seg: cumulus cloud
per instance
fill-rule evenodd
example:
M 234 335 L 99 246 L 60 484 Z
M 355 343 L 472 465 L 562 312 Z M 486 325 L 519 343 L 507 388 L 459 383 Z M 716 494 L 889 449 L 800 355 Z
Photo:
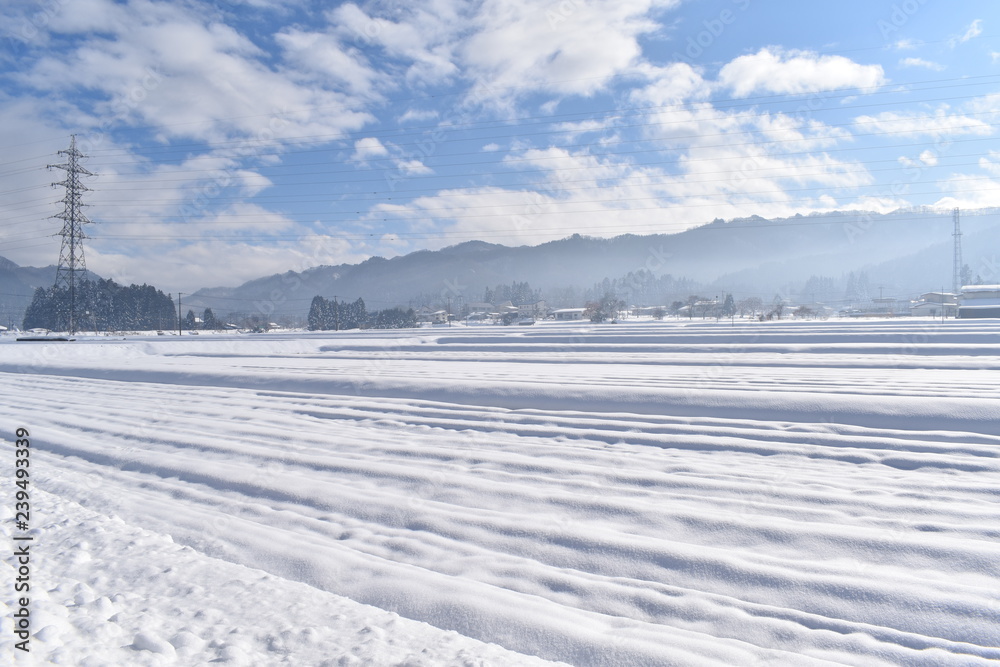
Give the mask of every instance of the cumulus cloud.
M 368 137 L 359 139 L 354 142 L 354 152 L 350 159 L 354 161 L 364 162 L 372 158 L 382 157 L 388 155 L 389 151 L 377 137 Z
M 326 86 L 301 75 L 292 76 L 250 39 L 206 12 L 206 6 L 141 1 L 115 3 L 87 0 L 95 16 L 102 17 L 102 26 L 96 27 L 74 7 L 51 22 L 47 28 L 62 39 L 58 48 L 49 49 L 21 72 L 17 82 L 29 89 L 71 100 L 90 125 L 116 129 L 131 125 L 154 126 L 163 139 L 184 138 L 219 143 L 239 136 L 269 141 L 276 135 L 336 135 L 362 127 L 373 118 L 362 110 L 366 98 L 352 96 L 351 85 L 363 90 L 372 73 L 346 56 L 337 61 L 339 71 L 347 73 L 344 86 Z M 291 30 L 276 39 L 285 45 L 285 56 L 295 62 L 294 43 L 307 37 Z M 313 44 L 322 57 L 329 57 L 319 44 Z
M 908 57 L 900 60 L 899 63 L 901 67 L 919 67 L 928 69 L 934 71 L 941 71 L 946 68 L 942 65 L 916 57 Z
M 741 56 L 726 64 L 719 73 L 719 85 L 732 90 L 735 97 L 745 97 L 759 93 L 784 94 L 796 94 L 856 88 L 869 93 L 886 82 L 881 65 L 862 65 L 842 56 L 817 54 L 812 52 L 766 47 L 754 54 Z
M 327 85 L 339 83 L 355 94 L 366 97 L 378 98 L 380 91 L 392 87 L 391 78 L 373 68 L 359 50 L 346 47 L 333 35 L 312 31 L 305 31 L 295 28 L 285 28 L 274 37 L 282 50 L 286 61 L 295 65 L 297 76 Z
M 825 113 L 844 114 L 833 102 L 821 108 L 735 104 L 729 98 L 853 89 L 868 93 L 887 82 L 883 69 L 840 56 L 770 47 L 734 59 L 718 71 L 654 59 L 642 50 L 666 29 L 659 12 L 681 6 L 678 0 L 605 0 L 541 3 L 526 0 L 440 1 L 410 4 L 345 2 L 303 23 L 299 0 L 243 0 L 268 9 L 267 20 L 234 17 L 231 8 L 199 2 L 80 0 L 61 7 L 8 80 L 25 90 L 15 112 L 33 122 L 8 123 L 9 144 L 59 135 L 51 150 L 64 148 L 70 117 L 89 148 L 126 156 L 93 166 L 102 176 L 87 200 L 104 226 L 90 243 L 96 267 L 143 281 L 155 265 L 163 276 L 192 263 L 204 264 L 180 288 L 237 282 L 267 273 L 363 259 L 371 253 L 394 254 L 470 236 L 506 243 L 535 243 L 576 233 L 675 232 L 716 217 L 775 216 L 867 204 L 880 209 L 908 204 L 898 197 L 863 196 L 876 177 L 850 151 L 866 133 L 891 132 L 908 136 L 988 136 L 1000 105 L 989 95 L 952 109 L 884 112 L 860 117 L 856 128 L 827 123 Z M 385 165 L 323 201 L 333 213 L 307 223 L 294 194 L 282 189 L 279 167 L 318 164 L 305 148 L 340 151 L 330 162 Z M 341 214 L 366 240 L 329 239 L 324 226 Z M 186 156 L 160 162 L 129 150 L 131 144 L 153 153 L 161 146 L 172 149 L 183 143 Z M 919 168 L 936 166 L 938 155 L 917 147 L 899 163 Z M 50 174 L 35 173 L 14 179 L 9 187 L 49 188 Z M 998 178 L 995 154 L 981 164 L 979 179 Z M 940 64 L 908 56 L 898 66 L 936 70 Z M 614 112 L 577 115 L 590 97 Z M 960 37 L 967 42 L 983 30 L 977 20 Z M 0 111 L 14 109 L 6 89 L 0 93 Z M 531 115 L 530 128 L 520 134 L 516 120 Z M 895 50 L 912 49 L 917 43 L 900 40 Z M 38 264 L 52 263 L 51 245 Z
M 707 99 L 711 92 L 711 86 L 696 69 L 687 63 L 672 63 L 662 67 L 644 63 L 636 68 L 636 73 L 649 83 L 635 89 L 629 94 L 636 103 L 660 106 L 672 106 Z
M 658 25 L 649 19 L 649 13 L 656 6 L 675 6 L 678 1 L 636 0 L 596 0 L 592 2 L 555 4 L 544 9 L 529 0 L 513 0 L 506 3 L 486 3 L 484 12 L 477 16 L 473 32 L 457 51 L 474 83 L 468 99 L 496 103 L 537 91 L 544 91 L 558 95 L 591 95 L 604 88 L 614 78 L 638 65 L 641 59 L 640 37 L 658 29 Z
M 445 82 L 458 74 L 453 52 L 458 39 L 468 20 L 464 13 L 469 10 L 460 3 L 436 2 L 400 6 L 399 11 L 394 13 L 396 20 L 371 15 L 354 3 L 347 3 L 330 10 L 328 14 L 331 27 L 343 42 L 382 49 L 403 72 L 403 78 L 412 84 L 432 84 Z

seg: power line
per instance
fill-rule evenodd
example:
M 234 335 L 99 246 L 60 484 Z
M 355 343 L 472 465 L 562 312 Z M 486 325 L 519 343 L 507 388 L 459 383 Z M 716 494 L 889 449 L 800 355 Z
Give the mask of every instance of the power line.
M 748 108 L 770 103 L 787 102 L 818 95 L 864 95 L 868 97 L 897 94 L 903 89 L 908 93 L 951 88 L 988 85 L 997 81 L 1000 75 L 990 75 L 968 77 L 933 79 L 893 83 L 873 92 L 859 87 L 847 87 L 795 94 L 791 93 L 734 98 L 718 98 L 712 101 L 713 108 L 720 109 Z M 509 118 L 424 125 L 374 132 L 384 138 L 402 136 L 415 131 L 433 131 L 467 129 L 486 124 L 512 128 L 527 121 L 540 121 L 534 125 L 583 116 L 605 115 L 609 117 L 636 115 L 657 112 L 696 109 L 698 103 L 678 103 L 642 107 L 612 108 L 569 113 L 528 116 L 517 116 Z M 221 142 L 176 144 L 164 147 L 148 146 L 140 149 L 148 154 L 180 152 L 186 149 L 216 149 L 246 146 L 246 138 Z M 282 137 L 279 142 L 292 144 L 297 141 L 308 143 L 342 141 L 373 136 L 372 129 L 328 134 Z M 130 155 L 131 153 L 117 149 L 98 149 L 92 152 L 96 156 Z M 274 113 L 216 118 L 211 122 L 258 117 L 275 117 Z M 848 110 L 896 103 L 882 103 L 839 106 L 837 110 Z M 931 101 L 949 101 L 962 98 L 951 97 L 934 100 L 904 100 L 898 103 L 916 104 Z M 141 127 L 132 129 L 161 129 L 192 124 L 183 123 Z M 312 106 L 290 111 L 312 110 L 321 111 L 322 107 Z M 445 95 L 422 98 L 429 100 L 435 100 Z M 926 84 L 950 84 L 915 88 Z

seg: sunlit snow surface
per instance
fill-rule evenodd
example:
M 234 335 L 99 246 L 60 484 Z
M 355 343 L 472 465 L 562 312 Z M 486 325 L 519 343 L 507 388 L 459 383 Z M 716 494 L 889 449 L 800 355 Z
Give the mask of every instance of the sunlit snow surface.
M 634 322 L 328 333 L 80 339 L 73 343 L 0 343 L 1 405 L 8 475 L 2 489 L 3 532 L 12 533 L 12 430 L 31 430 L 34 544 L 32 661 L 83 664 L 526 665 L 557 661 L 578 665 L 987 665 L 1000 659 L 1000 321 L 832 321 L 822 322 Z M 8 610 L 2 633 L 4 656 L 13 653 Z

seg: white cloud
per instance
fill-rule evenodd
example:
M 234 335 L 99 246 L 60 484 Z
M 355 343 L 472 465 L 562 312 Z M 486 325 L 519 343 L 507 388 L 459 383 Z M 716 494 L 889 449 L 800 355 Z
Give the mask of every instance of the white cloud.
M 935 71 L 941 71 L 945 69 L 943 65 L 915 57 L 907 57 L 909 58 L 904 58 L 899 61 L 899 65 L 902 67 L 920 67 Z
M 975 19 L 969 26 L 964 34 L 958 38 L 959 43 L 963 43 L 975 38 L 982 34 L 982 19 Z
M 437 118 L 441 114 L 436 110 L 428 109 L 424 110 L 416 109 L 409 109 L 398 118 L 400 124 L 403 124 L 411 122 L 423 122 Z
M 512 0 L 506 3 L 485 3 L 483 12 L 476 17 L 474 32 L 457 51 L 474 83 L 469 96 L 471 100 L 501 104 L 533 91 L 543 91 L 558 95 L 590 95 L 604 88 L 610 80 L 639 64 L 641 57 L 640 36 L 658 30 L 658 25 L 647 17 L 655 6 L 676 6 L 676 0 L 596 0 L 592 2 L 543 5 L 527 0 Z
M 724 66 L 719 73 L 719 84 L 731 90 L 736 97 L 746 97 L 755 93 L 794 94 L 857 88 L 869 93 L 886 82 L 881 65 L 862 65 L 842 56 L 825 56 L 810 52 L 769 47 L 760 50 L 756 54 L 740 56 Z
M 994 151 L 990 151 L 989 156 L 980 158 L 978 164 L 983 170 L 996 177 L 1000 177 L 1000 163 L 993 161 L 1000 159 L 1000 152 Z
M 354 152 L 350 159 L 354 161 L 364 162 L 372 158 L 382 157 L 388 155 L 389 151 L 377 137 L 368 137 L 359 139 L 354 142 Z
M 977 118 L 950 113 L 943 107 L 932 113 L 914 113 L 882 112 L 874 116 L 867 115 L 856 117 L 855 122 L 861 134 L 884 133 L 902 136 L 914 136 L 927 135 L 933 137 L 971 135 L 988 136 L 994 132 L 991 125 Z
M 677 105 L 707 99 L 711 91 L 711 87 L 697 70 L 687 63 L 672 63 L 661 68 L 644 62 L 636 68 L 636 73 L 649 82 L 645 87 L 634 89 L 631 93 L 631 98 L 638 103 L 666 106 Z
M 397 168 L 400 173 L 406 176 L 424 175 L 432 173 L 434 171 L 421 161 L 416 159 L 410 159 L 408 160 L 397 160 L 396 163 Z
M 58 11 L 45 12 L 47 27 L 55 32 L 71 34 L 76 33 L 117 31 L 128 22 L 127 14 L 124 7 L 109 0 L 79 0 L 79 1 L 60 3 Z
M 99 224 L 87 252 L 102 273 L 158 283 L 161 275 L 183 275 L 182 289 L 239 282 L 270 272 L 363 259 L 373 252 L 392 254 L 435 244 L 403 232 L 451 233 L 441 246 L 469 237 L 509 243 L 535 243 L 579 232 L 597 235 L 680 230 L 716 217 L 775 216 L 868 204 L 881 210 L 910 203 L 892 196 L 870 197 L 876 176 L 848 151 L 877 147 L 862 135 L 884 131 L 913 136 L 990 135 L 1000 103 L 988 95 L 953 109 L 889 112 L 860 117 L 854 133 L 827 120 L 844 112 L 831 100 L 816 108 L 716 105 L 712 99 L 854 88 L 867 93 L 887 82 L 882 68 L 835 56 L 770 47 L 736 58 L 716 74 L 684 63 L 651 62 L 642 49 L 664 30 L 657 11 L 679 6 L 678 0 L 605 0 L 541 3 L 530 0 L 434 1 L 423 3 L 342 3 L 309 22 L 297 0 L 247 0 L 273 10 L 266 23 L 248 17 L 225 25 L 233 9 L 146 0 L 79 0 L 64 7 L 34 45 L 14 81 L 29 92 L 15 107 L 0 90 L 0 110 L 38 119 L 33 123 L 8 123 L 6 145 L 59 135 L 50 152 L 65 148 L 66 122 L 82 128 L 81 140 L 126 156 L 106 163 L 88 201 Z M 378 189 L 392 189 L 380 179 L 439 174 L 444 190 L 415 178 L 389 196 L 366 192 L 358 228 L 369 241 L 323 240 L 324 223 L 303 221 L 250 199 L 265 190 L 284 211 L 297 211 L 297 195 L 281 189 L 278 167 L 313 163 L 282 143 L 306 137 L 342 152 L 332 162 L 383 163 L 387 172 L 358 175 Z M 171 163 L 129 155 L 124 130 L 151 125 L 153 132 L 128 136 L 150 152 L 194 141 L 219 142 Z M 494 123 L 497 119 L 554 114 L 559 109 L 566 117 L 546 119 L 543 132 Z M 919 168 L 937 166 L 938 155 L 918 144 L 900 164 Z M 592 108 L 629 107 L 620 115 L 577 116 L 586 96 L 596 96 Z M 447 165 L 473 153 L 484 166 L 457 177 Z M 37 173 L 7 185 L 47 189 L 52 175 Z M 999 157 L 981 162 L 979 179 L 1000 179 Z M 939 64 L 908 56 L 898 66 L 938 70 Z M 38 265 L 54 262 L 58 247 L 47 237 Z M 913 49 L 917 43 L 900 39 L 895 50 Z M 0 241 L 9 244 L 14 236 L 0 227 Z M 962 39 L 982 30 L 977 20 Z M 303 22 L 277 23 L 275 15 Z M 15 213 L 0 201 L 0 214 Z M 54 231 L 37 226 L 36 237 Z
M 329 11 L 328 16 L 331 24 L 341 39 L 347 43 L 378 46 L 391 58 L 395 59 L 405 71 L 405 79 L 412 84 L 443 83 L 458 74 L 453 51 L 455 43 L 468 20 L 462 13 L 464 6 L 460 3 L 437 2 L 403 6 L 392 12 L 397 21 L 370 15 L 355 3 L 347 3 Z
M 306 32 L 292 27 L 278 33 L 275 37 L 277 43 L 282 47 L 285 59 L 296 66 L 298 74 L 310 73 L 313 79 L 325 85 L 338 84 L 345 85 L 352 93 L 368 97 L 378 97 L 377 90 L 392 87 L 391 78 L 373 69 L 356 49 L 346 49 L 334 36 L 316 32 Z
M 250 39 L 189 5 L 133 0 L 103 11 L 114 18 L 98 30 L 71 41 L 68 51 L 52 50 L 35 61 L 18 79 L 20 83 L 43 94 L 60 96 L 77 106 L 75 117 L 89 118 L 89 124 L 118 129 L 130 125 L 154 125 L 165 140 L 176 137 L 221 142 L 237 137 L 273 137 L 277 126 L 289 135 L 335 135 L 357 129 L 373 118 L 360 110 L 366 101 L 310 80 L 301 81 L 275 66 L 275 62 Z M 76 31 L 91 24 L 68 16 L 49 25 L 52 31 Z
M 913 159 L 906 156 L 899 157 L 897 161 L 904 167 L 921 169 L 925 167 L 930 167 L 938 165 L 938 155 L 933 150 L 928 149 L 921 152 L 917 159 Z
M 938 183 L 940 189 L 948 194 L 935 202 L 934 206 L 945 209 L 958 208 L 971 209 L 995 207 L 1000 206 L 1000 165 L 997 161 L 1000 157 L 1000 153 L 991 150 L 988 157 L 980 158 L 978 165 L 984 172 L 967 174 L 953 173 Z
M 744 216 L 749 209 L 771 218 L 812 210 L 831 210 L 837 202 L 830 192 L 840 189 L 852 190 L 872 183 L 871 175 L 861 165 L 818 155 L 770 156 L 751 144 L 731 147 L 693 147 L 679 159 L 680 174 L 659 167 L 636 165 L 625 159 L 560 148 L 530 148 L 505 156 L 504 163 L 526 175 L 542 172 L 534 183 L 518 188 L 485 187 L 450 189 L 427 195 L 405 204 L 381 204 L 372 213 L 373 218 L 403 220 L 415 230 L 440 232 L 510 244 L 538 243 L 578 233 L 607 236 L 628 232 L 641 233 L 676 232 L 716 217 L 729 218 Z M 788 191 L 805 187 L 808 194 Z M 669 220 L 664 218 L 663 210 L 670 210 Z M 438 247 L 453 241 L 441 240 Z
M 992 117 L 995 123 L 997 118 L 1000 118 L 1000 93 L 993 93 L 972 99 L 965 105 L 965 109 L 971 113 L 982 116 Z

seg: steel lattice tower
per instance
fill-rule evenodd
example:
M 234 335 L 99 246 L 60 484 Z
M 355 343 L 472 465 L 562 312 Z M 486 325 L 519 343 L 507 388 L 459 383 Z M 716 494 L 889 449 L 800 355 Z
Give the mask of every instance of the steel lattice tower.
M 961 238 L 962 234 L 960 228 L 960 209 L 956 207 L 953 211 L 954 229 L 953 236 L 954 240 L 953 279 L 953 294 L 959 295 L 962 287 L 962 261 Z
M 68 160 L 65 164 L 46 165 L 50 168 L 64 169 L 67 173 L 66 179 L 52 185 L 65 187 L 64 206 L 64 212 L 53 217 L 64 220 L 64 225 L 59 234 L 62 238 L 62 242 L 54 287 L 67 289 L 70 295 L 69 330 L 71 334 L 75 333 L 77 319 L 76 288 L 78 280 L 77 274 L 85 275 L 86 271 L 83 243 L 86 236 L 83 230 L 83 225 L 91 222 L 83 213 L 82 193 L 90 190 L 81 183 L 81 176 L 93 176 L 92 172 L 80 166 L 80 160 L 87 157 L 77 150 L 75 136 L 72 135 L 69 150 L 59 150 L 57 154 L 67 156 Z

